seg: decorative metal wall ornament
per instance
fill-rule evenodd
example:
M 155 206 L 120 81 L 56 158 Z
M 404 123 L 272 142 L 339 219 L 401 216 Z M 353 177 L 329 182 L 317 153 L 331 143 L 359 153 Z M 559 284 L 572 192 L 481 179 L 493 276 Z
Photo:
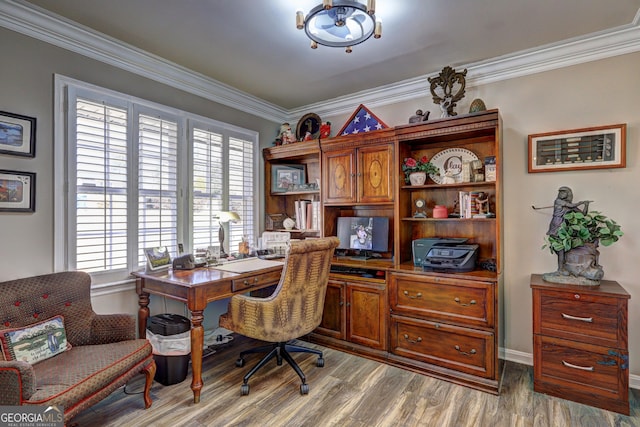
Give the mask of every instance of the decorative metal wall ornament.
M 467 69 L 461 72 L 457 72 L 452 68 L 446 65 L 437 77 L 432 77 L 428 78 L 430 85 L 430 91 L 433 97 L 434 103 L 440 105 L 442 112 L 441 118 L 450 117 L 458 114 L 454 111 L 455 104 L 464 97 L 465 93 L 466 82 L 465 78 Z

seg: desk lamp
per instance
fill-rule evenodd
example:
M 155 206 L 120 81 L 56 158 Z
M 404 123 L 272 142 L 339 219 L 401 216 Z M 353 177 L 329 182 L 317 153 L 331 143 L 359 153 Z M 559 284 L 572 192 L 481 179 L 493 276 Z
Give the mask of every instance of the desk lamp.
M 219 223 L 219 236 L 220 254 L 220 258 L 227 258 L 228 256 L 224 249 L 224 243 L 225 235 L 224 230 L 223 223 L 234 222 L 234 223 L 240 220 L 240 216 L 236 212 L 228 211 L 221 211 L 217 216 Z

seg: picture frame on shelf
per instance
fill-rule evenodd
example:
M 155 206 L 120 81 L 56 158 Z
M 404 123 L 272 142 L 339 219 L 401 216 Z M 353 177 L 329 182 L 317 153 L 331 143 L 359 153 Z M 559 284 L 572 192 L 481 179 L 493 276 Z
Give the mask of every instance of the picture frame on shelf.
M 147 271 L 158 271 L 166 269 L 171 265 L 171 259 L 170 255 L 166 246 L 159 247 L 155 247 L 143 249 L 147 260 Z
M 8 170 L 0 170 L 0 212 L 35 212 L 35 195 L 36 189 L 35 184 L 36 174 L 31 172 L 23 172 Z
M 288 216 L 283 213 L 279 213 L 275 214 L 266 214 L 265 225 L 265 230 L 270 231 L 280 230 L 284 228 L 283 222 Z
M 306 169 L 305 165 L 300 165 L 295 164 L 291 165 L 273 165 L 272 170 L 271 193 L 280 193 L 289 191 L 295 186 L 299 186 L 305 183 L 306 173 Z
M 563 131 L 532 134 L 528 136 L 528 173 L 564 171 L 587 169 L 598 169 L 621 168 L 626 167 L 626 124 L 615 124 L 604 126 L 575 129 Z
M 0 111 L 0 154 L 28 157 L 35 157 L 36 118 Z

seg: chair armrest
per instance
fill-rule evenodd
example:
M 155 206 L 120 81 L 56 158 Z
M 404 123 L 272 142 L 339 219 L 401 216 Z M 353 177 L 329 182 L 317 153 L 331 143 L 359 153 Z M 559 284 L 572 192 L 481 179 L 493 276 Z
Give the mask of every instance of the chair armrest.
M 102 315 L 96 315 L 93 319 L 91 327 L 91 344 L 104 344 L 128 340 L 136 339 L 136 323 L 134 315 L 124 314 L 104 314 Z
M 22 402 L 31 398 L 35 391 L 36 380 L 33 368 L 29 363 L 21 361 L 0 361 L 0 390 L 3 390 L 0 394 L 0 406 L 20 406 Z

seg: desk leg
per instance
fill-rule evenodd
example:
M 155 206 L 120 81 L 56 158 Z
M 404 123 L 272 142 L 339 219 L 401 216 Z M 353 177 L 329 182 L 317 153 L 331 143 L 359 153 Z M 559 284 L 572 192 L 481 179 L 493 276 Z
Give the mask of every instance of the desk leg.
M 194 403 L 199 403 L 201 390 L 203 386 L 202 375 L 202 362 L 204 338 L 204 329 L 202 325 L 203 319 L 203 310 L 191 311 L 191 322 L 192 326 L 190 334 L 191 342 L 192 379 L 191 387 L 194 395 Z
M 149 303 L 149 293 L 142 292 L 142 279 L 137 279 L 137 291 L 139 295 L 138 327 L 139 338 L 143 339 L 146 338 L 146 326 L 148 317 L 150 312 L 148 307 Z

